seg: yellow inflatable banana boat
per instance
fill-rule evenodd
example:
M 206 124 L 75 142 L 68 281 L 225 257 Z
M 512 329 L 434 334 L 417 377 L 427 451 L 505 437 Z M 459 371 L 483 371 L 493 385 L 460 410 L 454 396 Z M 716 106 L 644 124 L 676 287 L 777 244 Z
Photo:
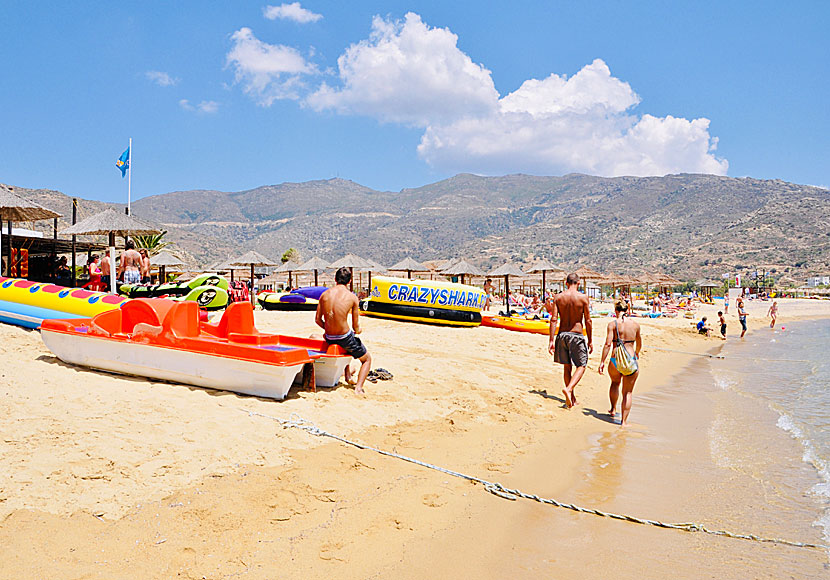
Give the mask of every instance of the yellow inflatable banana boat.
M 375 276 L 372 280 L 371 296 L 360 303 L 361 311 L 366 315 L 417 322 L 457 326 L 477 326 L 482 322 L 481 310 L 485 303 L 486 295 L 483 290 L 476 287 L 443 281 L 406 279 L 393 277 Z
M 525 332 L 549 335 L 549 328 L 550 324 L 549 320 L 543 320 L 539 319 L 533 320 L 516 317 L 511 317 L 491 315 L 484 315 L 482 318 L 482 326 L 486 326 L 521 332 Z

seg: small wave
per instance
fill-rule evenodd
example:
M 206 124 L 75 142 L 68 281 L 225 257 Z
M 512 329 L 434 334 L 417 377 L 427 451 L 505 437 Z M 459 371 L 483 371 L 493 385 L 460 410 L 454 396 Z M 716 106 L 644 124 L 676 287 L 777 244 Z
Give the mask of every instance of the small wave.
M 821 481 L 812 487 L 811 492 L 826 502 L 830 499 L 830 463 L 819 455 L 813 442 L 805 435 L 804 431 L 791 416 L 785 413 L 781 413 L 777 422 L 778 427 L 789 434 L 801 443 L 803 450 L 802 460 L 815 468 Z M 815 524 L 822 528 L 824 540 L 830 543 L 830 506 Z
M 719 389 L 724 391 L 729 390 L 733 390 L 737 383 L 735 379 L 729 377 L 722 373 L 720 373 L 714 376 L 714 383 Z

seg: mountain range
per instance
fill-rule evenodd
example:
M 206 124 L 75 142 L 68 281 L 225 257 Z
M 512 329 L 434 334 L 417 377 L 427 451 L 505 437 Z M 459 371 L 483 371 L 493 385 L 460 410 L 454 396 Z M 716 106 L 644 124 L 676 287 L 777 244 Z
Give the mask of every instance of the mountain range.
M 461 174 L 445 180 L 400 192 L 377 191 L 348 180 L 334 179 L 264 186 L 243 191 L 190 190 L 147 196 L 132 203 L 133 215 L 164 225 L 167 237 L 186 259 L 206 265 L 253 248 L 276 261 L 291 246 L 305 259 L 315 255 L 333 261 L 349 251 L 388 266 L 408 255 L 420 260 L 463 257 L 487 270 L 508 261 L 526 265 L 541 256 L 567 268 L 585 265 L 603 272 L 636 273 L 646 270 L 667 272 L 687 281 L 701 277 L 717 278 L 737 270 L 763 268 L 801 280 L 809 273 L 830 271 L 830 190 L 780 181 L 692 174 L 657 177 L 599 177 L 577 174 L 554 177 L 515 175 L 491 177 Z M 16 192 L 67 215 L 72 204 L 62 192 L 15 188 Z M 101 202 L 78 200 L 82 217 L 109 205 Z

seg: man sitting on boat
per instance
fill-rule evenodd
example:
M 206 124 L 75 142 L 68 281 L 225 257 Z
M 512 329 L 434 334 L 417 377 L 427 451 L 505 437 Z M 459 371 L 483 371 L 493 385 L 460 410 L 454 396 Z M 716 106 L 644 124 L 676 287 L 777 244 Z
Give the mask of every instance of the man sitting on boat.
M 327 343 L 340 345 L 354 358 L 359 360 L 361 364 L 356 382 L 352 381 L 351 370 L 347 365 L 345 372 L 345 378 L 349 384 L 355 384 L 355 393 L 363 394 L 363 385 L 371 367 L 371 356 L 356 334 L 360 334 L 360 315 L 358 298 L 347 288 L 352 276 L 350 270 L 342 266 L 335 274 L 336 286 L 326 291 L 320 296 L 315 321 L 325 331 L 324 338 Z M 348 315 L 351 314 L 353 330 L 349 327 Z

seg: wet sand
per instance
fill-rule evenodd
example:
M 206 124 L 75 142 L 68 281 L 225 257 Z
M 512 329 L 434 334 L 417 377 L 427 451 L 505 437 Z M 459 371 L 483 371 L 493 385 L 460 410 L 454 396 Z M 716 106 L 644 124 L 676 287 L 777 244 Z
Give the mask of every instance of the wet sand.
M 546 337 L 485 328 L 452 329 L 367 318 L 364 336 L 379 366 L 393 371 L 395 380 L 367 385 L 368 396 L 360 399 L 346 386 L 314 393 L 293 391 L 288 401 L 277 402 L 76 369 L 55 361 L 35 333 L 0 326 L 0 349 L 5 365 L 0 486 L 0 568 L 8 577 L 91 578 L 136 577 L 220 578 L 235 575 L 258 578 L 477 576 L 481 577 L 608 576 L 731 577 L 817 577 L 826 572 L 824 554 L 644 527 L 573 513 L 527 501 L 507 502 L 464 480 L 281 427 L 246 410 L 286 418 L 295 412 L 329 431 L 546 497 L 671 521 L 693 521 L 809 541 L 821 541 L 810 515 L 794 513 L 735 471 L 717 464 L 704 438 L 718 413 L 710 376 L 699 376 L 700 391 L 689 389 L 688 378 L 673 388 L 671 376 L 698 357 L 649 349 L 655 346 L 698 353 L 718 346 L 719 340 L 696 336 L 686 319 L 643 321 L 646 348 L 628 430 L 607 421 L 607 378 L 595 373 L 605 326 L 595 329 L 595 350 L 578 393 L 583 404 L 570 412 L 561 404 L 561 368 L 553 365 L 545 350 Z M 260 328 L 304 335 L 315 331 L 312 313 L 257 313 Z M 783 301 L 781 317 L 830 315 L 830 302 Z M 758 303 L 749 311 L 760 318 L 769 303 Z

